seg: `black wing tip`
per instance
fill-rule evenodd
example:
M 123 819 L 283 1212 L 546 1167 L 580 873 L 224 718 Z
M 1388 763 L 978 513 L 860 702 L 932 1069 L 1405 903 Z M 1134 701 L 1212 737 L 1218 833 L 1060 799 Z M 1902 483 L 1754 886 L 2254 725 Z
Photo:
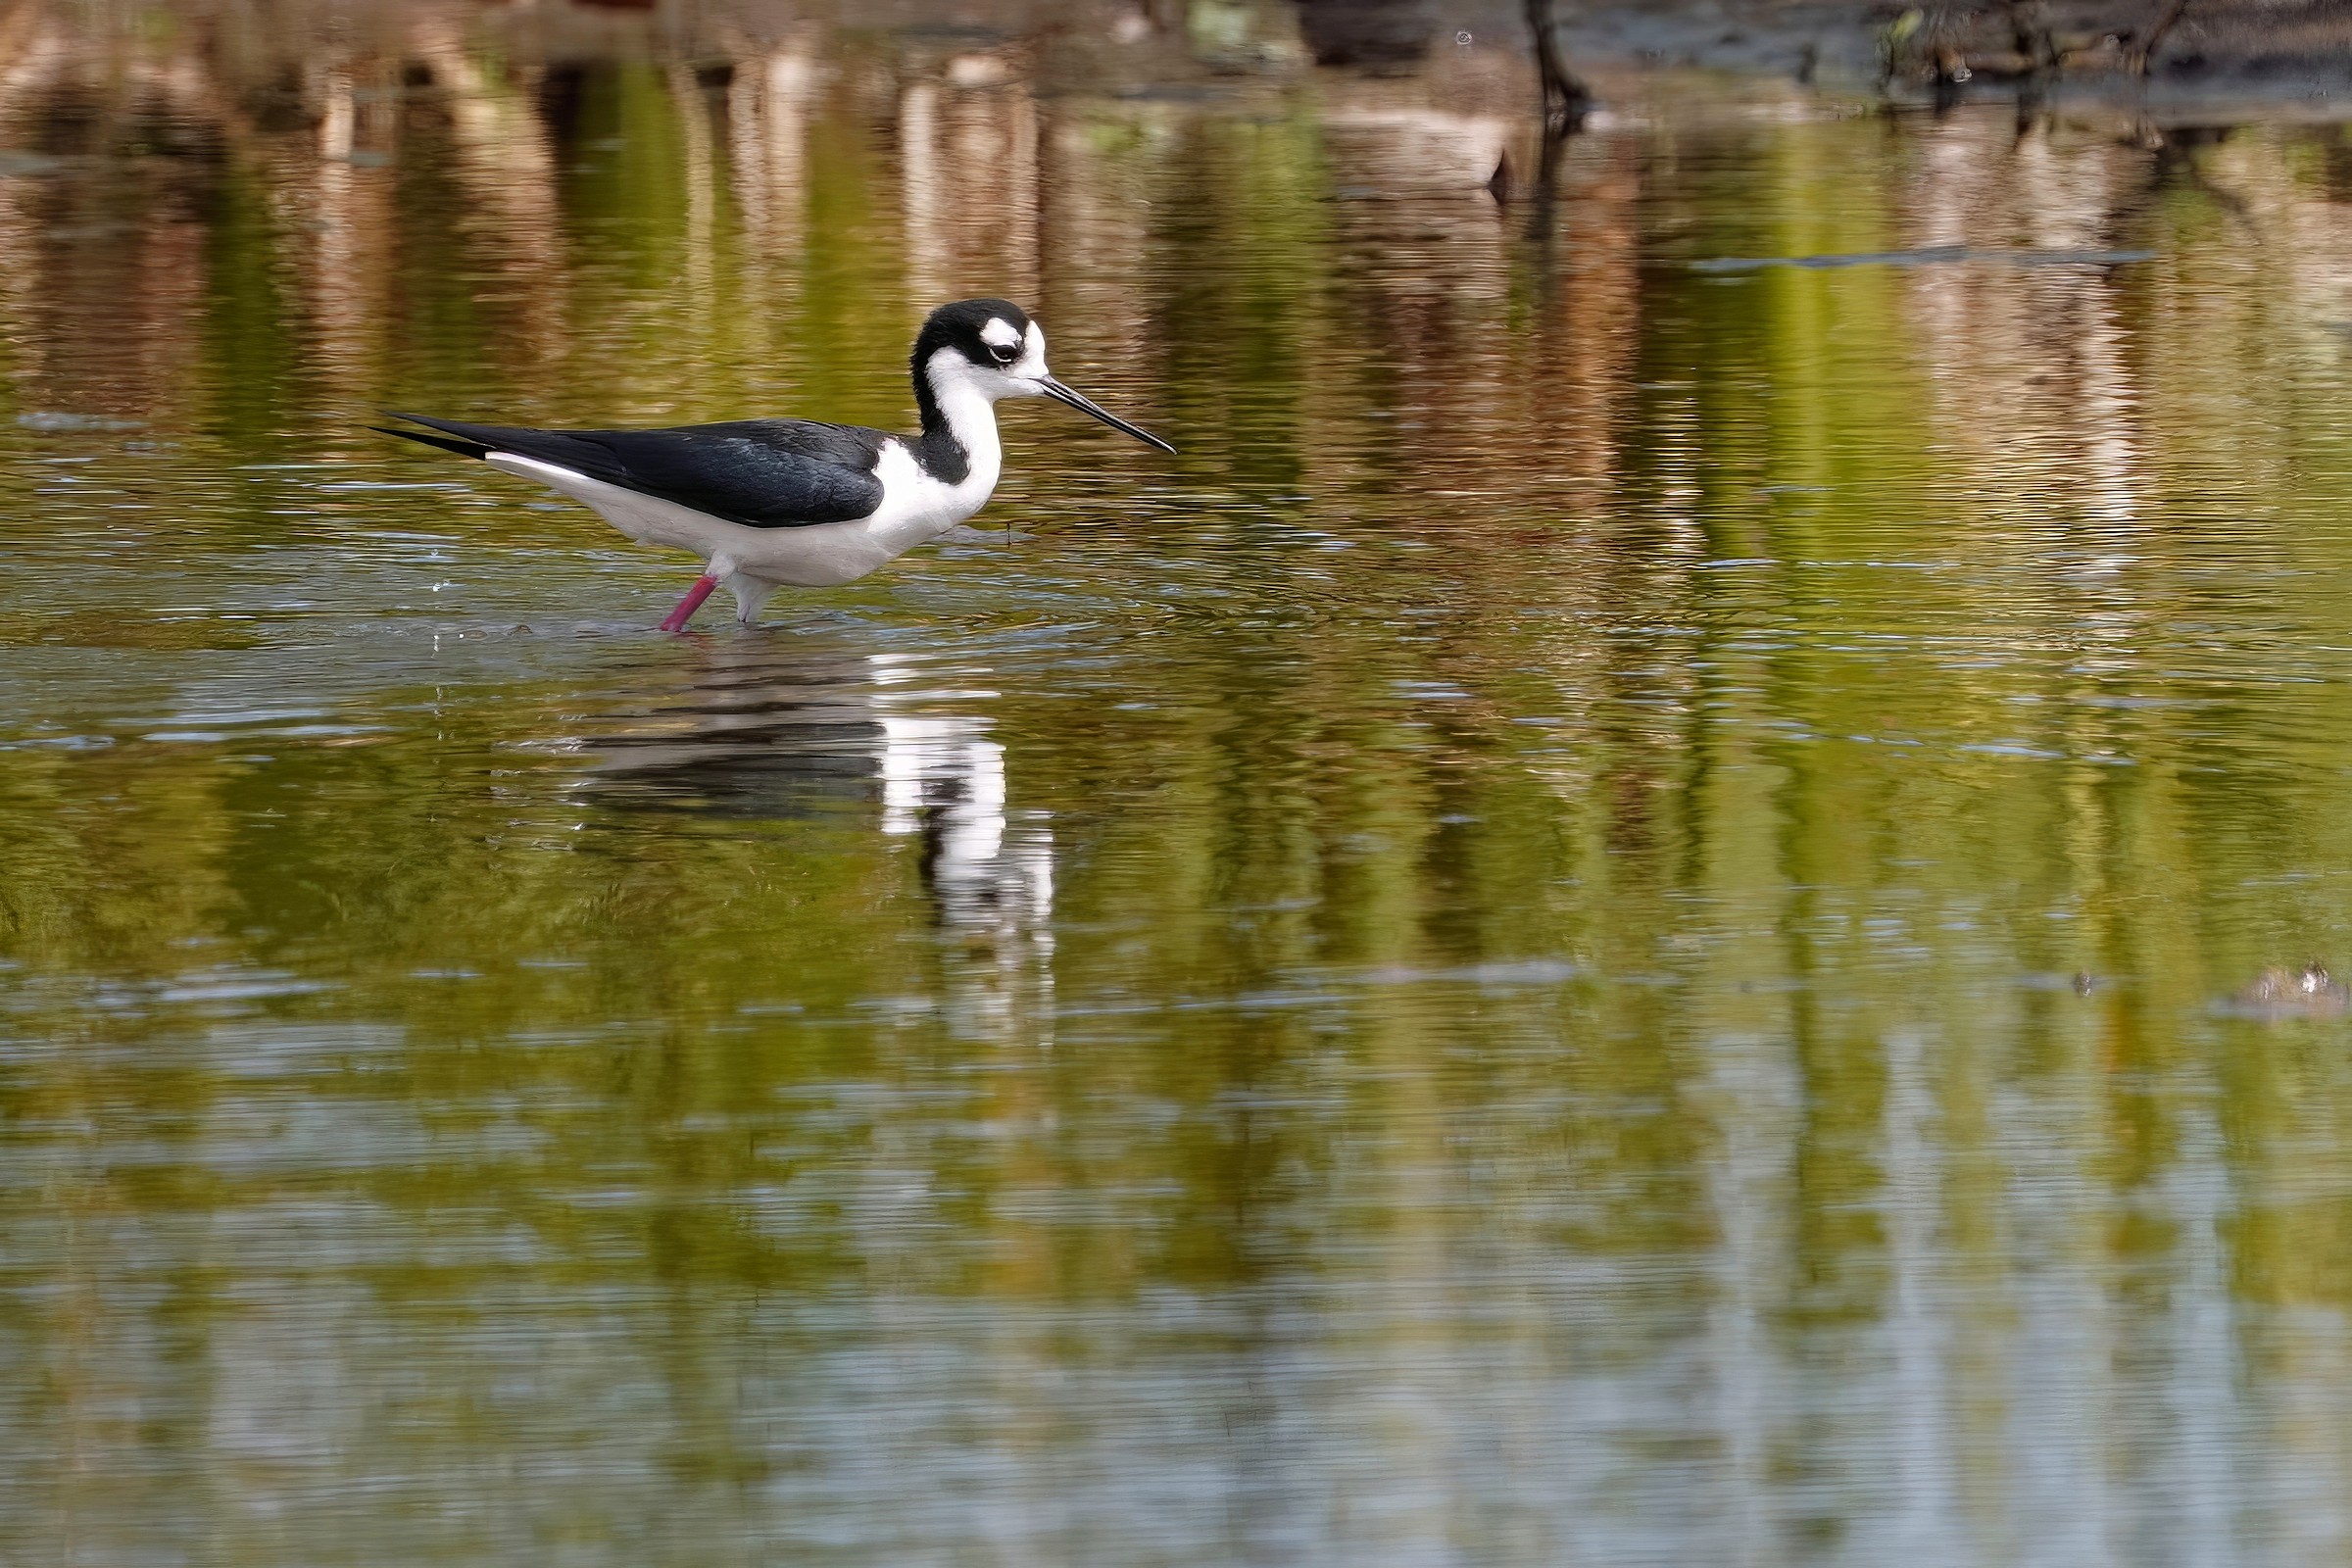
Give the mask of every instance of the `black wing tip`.
M 477 460 L 486 458 L 490 448 L 483 443 L 450 436 L 371 425 L 368 429 Z M 415 420 L 419 423 L 431 424 L 435 422 L 416 416 L 389 411 L 378 411 L 386 417 Z

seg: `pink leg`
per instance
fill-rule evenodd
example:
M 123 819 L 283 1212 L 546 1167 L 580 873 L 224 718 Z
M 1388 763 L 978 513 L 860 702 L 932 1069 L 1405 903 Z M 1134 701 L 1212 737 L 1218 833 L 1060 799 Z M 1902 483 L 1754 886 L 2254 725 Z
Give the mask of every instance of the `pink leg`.
M 677 606 L 660 625 L 660 629 L 667 634 L 682 631 L 703 603 L 718 585 L 717 577 L 706 574 L 698 579 Z

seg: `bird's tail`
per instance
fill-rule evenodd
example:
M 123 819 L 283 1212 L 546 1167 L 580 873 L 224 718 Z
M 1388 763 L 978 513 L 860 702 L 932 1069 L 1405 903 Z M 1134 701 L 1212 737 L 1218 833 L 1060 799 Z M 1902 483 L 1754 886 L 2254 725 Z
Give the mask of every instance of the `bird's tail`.
M 458 437 L 380 426 L 369 426 L 371 430 L 413 441 L 472 459 L 484 459 L 491 449 L 481 442 Z M 417 417 L 384 410 L 386 417 L 413 419 Z

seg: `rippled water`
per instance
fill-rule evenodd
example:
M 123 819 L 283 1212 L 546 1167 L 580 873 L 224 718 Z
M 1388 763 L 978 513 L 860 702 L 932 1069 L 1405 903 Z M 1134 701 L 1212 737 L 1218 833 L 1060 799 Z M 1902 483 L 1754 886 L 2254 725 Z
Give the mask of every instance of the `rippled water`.
M 1497 158 L 1533 170 L 1516 61 L 1470 46 L 1404 79 L 1308 74 L 1273 13 L 1197 7 L 1187 29 L 1089 14 L 1063 29 L 843 31 L 744 13 L 406 10 L 229 15 L 27 4 L 0 27 L 0 1558 L 88 1564 L 2340 1563 L 2352 1546 L 2352 1067 L 2339 973 L 2352 970 L 2352 159 L 2334 128 L 2281 122 L 2201 133 L 2097 110 L 1872 117 L 1775 88 L 1623 84 L 1544 203 L 1486 193 Z M 692 572 L 523 484 L 366 433 L 374 409 L 612 424 L 788 411 L 901 423 L 908 330 L 928 303 L 985 290 L 1032 305 L 1065 377 L 1178 443 L 1168 460 L 1043 405 L 1006 408 L 1010 474 L 976 537 L 680 639 L 651 629 Z

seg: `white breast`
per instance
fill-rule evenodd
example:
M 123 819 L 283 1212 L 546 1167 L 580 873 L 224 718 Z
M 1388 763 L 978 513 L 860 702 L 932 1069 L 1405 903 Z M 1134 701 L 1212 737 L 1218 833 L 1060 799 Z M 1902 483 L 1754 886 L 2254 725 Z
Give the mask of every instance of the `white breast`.
M 867 522 L 877 533 L 899 542 L 897 550 L 909 548 L 945 532 L 978 511 L 988 501 L 999 476 L 1000 455 L 992 422 L 984 450 L 970 450 L 973 444 L 967 438 L 967 471 L 962 481 L 951 485 L 923 471 L 909 447 L 895 438 L 884 445 L 875 470 L 884 487 L 884 501 Z
M 961 522 L 985 505 L 1001 475 L 1002 447 L 992 400 L 961 376 L 933 374 L 933 386 L 948 426 L 967 456 L 965 478 L 952 486 L 923 472 L 907 445 L 896 439 L 886 442 L 876 471 L 885 486 L 885 501 L 873 519 L 886 528 L 927 529 L 911 542 L 919 543 Z

